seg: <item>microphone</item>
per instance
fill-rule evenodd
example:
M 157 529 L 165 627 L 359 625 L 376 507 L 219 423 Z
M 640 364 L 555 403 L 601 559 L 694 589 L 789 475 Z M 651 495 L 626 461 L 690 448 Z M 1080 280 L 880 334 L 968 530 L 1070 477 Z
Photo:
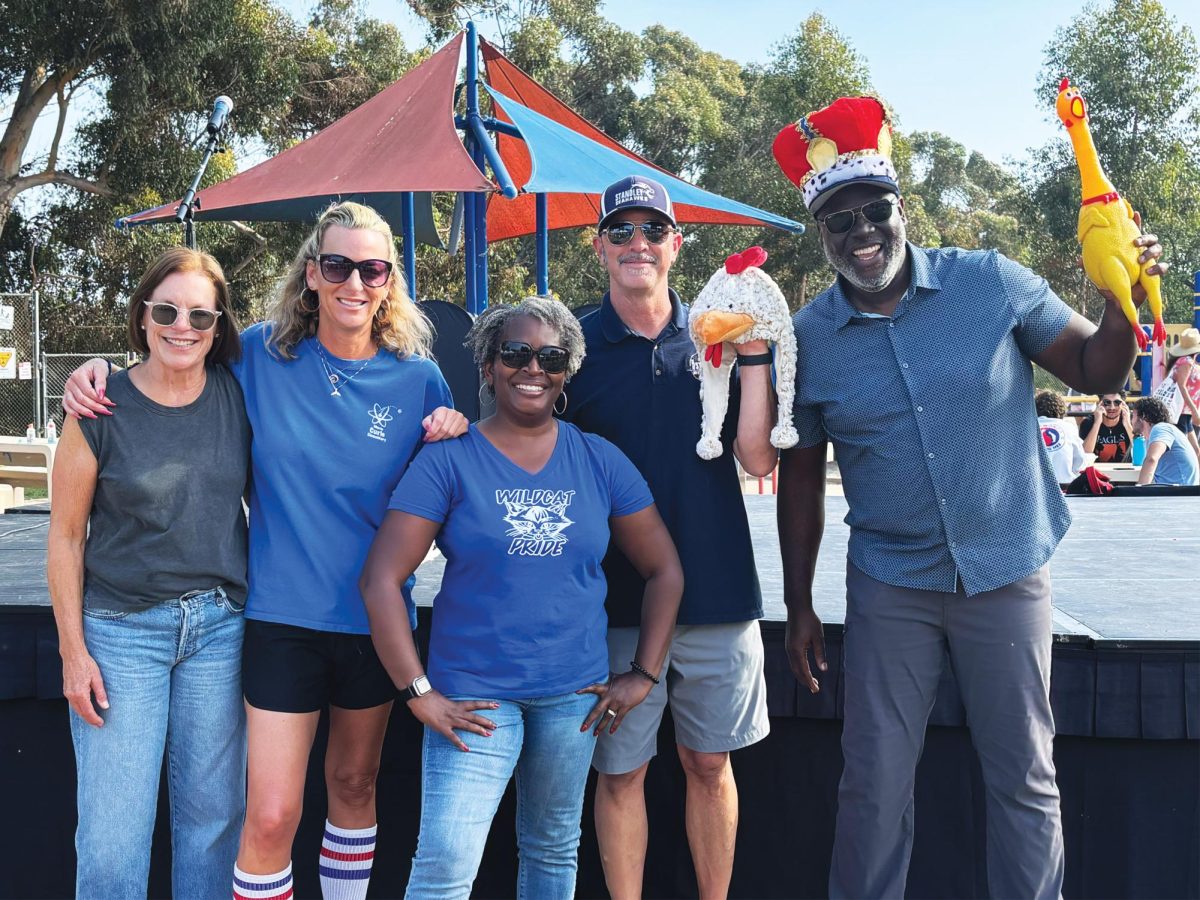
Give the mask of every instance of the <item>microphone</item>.
M 221 131 L 225 124 L 226 118 L 233 107 L 233 101 L 227 95 L 221 95 L 216 98 L 212 112 L 207 123 L 207 132 L 214 135 Z

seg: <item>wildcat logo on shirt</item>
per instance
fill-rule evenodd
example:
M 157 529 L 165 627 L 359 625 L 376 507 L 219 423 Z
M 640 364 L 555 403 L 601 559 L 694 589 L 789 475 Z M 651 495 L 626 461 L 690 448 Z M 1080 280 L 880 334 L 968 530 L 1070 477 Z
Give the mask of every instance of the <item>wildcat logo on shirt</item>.
M 543 489 L 496 490 L 496 502 L 505 508 L 504 520 L 510 527 L 505 535 L 512 538 L 507 555 L 536 556 L 560 556 L 567 540 L 562 532 L 574 522 L 565 515 L 575 492 Z
M 377 402 L 367 413 L 371 420 L 371 424 L 367 432 L 368 437 L 382 442 L 386 442 L 385 428 L 388 423 L 394 419 L 391 413 L 391 406 L 380 406 Z M 401 413 L 398 408 L 396 414 Z

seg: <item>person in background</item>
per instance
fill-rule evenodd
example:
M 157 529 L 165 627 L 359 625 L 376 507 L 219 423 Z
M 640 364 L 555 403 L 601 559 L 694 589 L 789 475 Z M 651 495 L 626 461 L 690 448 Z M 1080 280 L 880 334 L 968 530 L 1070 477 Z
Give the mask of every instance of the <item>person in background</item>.
M 1129 458 L 1132 450 L 1134 436 L 1124 392 L 1112 392 L 1101 395 L 1090 419 L 1084 419 L 1079 430 L 1082 438 L 1084 452 L 1094 454 L 1098 463 L 1124 462 Z
M 249 474 L 250 429 L 240 386 L 224 364 L 237 361 L 242 351 L 226 282 L 216 259 L 193 250 L 174 247 L 153 261 L 129 299 L 128 343 L 145 361 L 108 379 L 108 395 L 122 407 L 122 415 L 78 421 L 67 416 L 55 459 L 46 574 L 56 621 L 77 766 L 76 897 L 89 899 L 145 897 L 164 754 L 170 795 L 173 896 L 183 898 L 226 898 L 245 806 L 245 730 L 240 671 L 247 583 L 247 528 L 241 505 Z
M 1085 461 L 1085 452 L 1075 420 L 1067 420 L 1067 406 L 1063 397 L 1053 391 L 1041 390 L 1035 396 L 1035 405 L 1042 442 L 1059 485 L 1068 484 L 1077 476 Z
M 1178 427 L 1170 423 L 1168 409 L 1162 401 L 1154 397 L 1145 397 L 1133 403 L 1133 427 L 1145 439 L 1146 451 L 1137 483 L 1141 485 L 1155 484 L 1168 485 L 1195 485 L 1200 483 L 1200 468 L 1196 452 Z
M 644 700 L 662 675 L 683 587 L 679 558 L 643 478 L 615 445 L 553 417 L 556 404 L 570 405 L 563 389 L 584 358 L 584 337 L 572 312 L 557 300 L 531 297 L 514 306 L 493 306 L 476 320 L 467 340 L 496 409 L 458 440 L 424 448 L 398 485 L 360 581 L 378 654 L 397 686 L 408 686 L 408 709 L 425 724 L 420 835 L 406 894 L 409 899 L 469 897 L 494 814 L 510 779 L 516 774 L 520 864 L 515 896 L 529 900 L 567 900 L 574 895 L 581 813 L 596 733 L 616 734 L 628 713 Z M 603 560 L 611 537 L 645 580 L 640 640 L 619 674 L 609 675 Z M 447 561 L 440 591 L 435 599 L 427 673 L 418 658 L 401 590 L 435 539 Z
M 1200 330 L 1192 327 L 1184 331 L 1175 345 L 1169 349 L 1169 357 L 1173 362 L 1170 373 L 1178 388 L 1183 404 L 1183 408 L 1177 424 L 1179 429 L 1187 438 L 1193 450 L 1200 456 L 1200 442 L 1197 437 L 1197 432 L 1200 428 L 1200 366 L 1195 359 L 1200 352 Z

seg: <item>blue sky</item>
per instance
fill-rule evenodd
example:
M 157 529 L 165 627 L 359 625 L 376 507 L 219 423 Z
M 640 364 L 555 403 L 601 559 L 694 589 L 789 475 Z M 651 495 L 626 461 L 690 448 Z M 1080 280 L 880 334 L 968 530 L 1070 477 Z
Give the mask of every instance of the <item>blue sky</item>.
M 973 0 L 810 2 L 803 0 L 659 0 L 652 2 L 606 2 L 603 14 L 627 30 L 638 32 L 655 22 L 686 34 L 706 48 L 743 63 L 768 61 L 772 47 L 813 12 L 819 10 L 867 62 L 877 91 L 892 105 L 904 131 L 938 130 L 999 163 L 1039 146 L 1062 132 L 1051 110 L 1038 107 L 1034 83 L 1055 30 L 1070 21 L 1086 7 L 1082 0 L 1006 0 L 1002 3 Z M 401 0 L 367 0 L 369 14 L 397 23 L 411 47 L 424 43 L 424 28 Z M 1200 3 L 1166 0 L 1168 13 L 1200 35 Z M 285 0 L 284 5 L 301 19 L 312 4 L 303 0 Z M 486 37 L 489 22 L 477 22 Z M 796 110 L 796 118 L 810 110 Z

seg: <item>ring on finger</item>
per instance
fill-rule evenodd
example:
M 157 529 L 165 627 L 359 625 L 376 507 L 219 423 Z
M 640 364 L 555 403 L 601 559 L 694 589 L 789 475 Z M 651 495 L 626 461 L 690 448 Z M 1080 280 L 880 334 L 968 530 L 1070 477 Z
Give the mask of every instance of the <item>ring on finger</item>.
M 606 715 L 616 718 L 618 714 L 614 709 L 610 708 L 606 710 Z

